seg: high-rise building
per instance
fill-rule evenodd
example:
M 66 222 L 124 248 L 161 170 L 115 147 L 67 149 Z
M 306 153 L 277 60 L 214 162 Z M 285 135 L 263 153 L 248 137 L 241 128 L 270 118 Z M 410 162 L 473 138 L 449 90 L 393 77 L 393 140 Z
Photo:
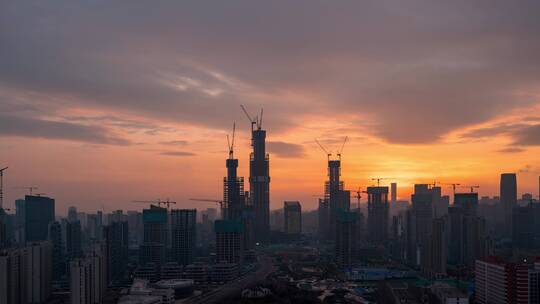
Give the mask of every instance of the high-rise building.
M 284 232 L 290 235 L 300 235 L 302 232 L 302 212 L 300 202 L 296 201 L 284 201 Z
M 49 224 L 55 221 L 55 200 L 51 198 L 43 196 L 38 196 L 26 195 L 24 200 L 25 232 L 25 241 L 27 242 L 42 241 L 47 239 L 48 229 Z
M 501 304 L 505 303 L 514 304 L 519 304 L 538 303 L 539 299 L 539 283 L 540 265 L 536 262 L 533 264 L 526 261 L 518 263 L 511 263 L 503 261 L 495 257 L 489 257 L 483 260 L 477 260 L 475 264 L 475 299 L 476 303 L 487 304 Z
M 26 272 L 25 277 L 27 281 L 25 288 L 27 295 L 27 303 L 45 303 L 51 295 L 52 291 L 52 244 L 46 240 L 41 242 L 35 242 L 30 244 L 24 248 L 26 257 Z
M 396 204 L 397 200 L 397 183 L 393 182 L 395 183 L 391 183 L 391 205 L 394 206 Z
M 423 257 L 429 254 L 429 243 L 430 243 L 433 215 L 433 189 L 426 184 L 416 184 L 414 187 L 414 193 L 411 198 L 412 202 L 410 213 L 407 224 L 407 228 L 409 229 L 407 244 L 409 261 L 411 264 L 418 265 L 424 262 L 429 263 L 430 256 Z
M 269 216 L 270 210 L 270 191 L 269 160 L 269 156 L 266 152 L 265 145 L 266 131 L 261 129 L 261 126 L 259 122 L 257 129 L 253 129 L 252 123 L 252 143 L 253 151 L 250 156 L 250 198 L 254 213 L 254 234 L 255 242 L 264 243 L 268 241 L 270 230 Z
M 423 252 L 422 268 L 429 277 L 436 278 L 445 276 L 446 272 L 448 248 L 448 234 L 447 230 L 448 224 L 445 218 L 435 218 L 432 222 L 431 234 L 429 240 L 425 245 Z
M 237 220 L 216 220 L 214 224 L 216 236 L 216 262 L 224 262 L 241 264 L 243 261 L 243 226 L 241 221 Z
M 373 186 L 367 188 L 368 198 L 368 220 L 367 231 L 369 240 L 375 243 L 383 243 L 388 240 L 389 220 L 388 188 L 388 187 Z
M 16 213 L 16 218 L 15 220 L 16 228 L 15 234 L 16 232 L 16 239 L 17 243 L 22 244 L 26 243 L 25 238 L 26 237 L 25 230 L 25 203 L 24 199 L 17 199 L 16 201 L 15 199 Z
M 353 212 L 341 211 L 337 216 L 336 220 L 335 251 L 336 263 L 341 267 L 350 267 L 354 264 L 357 251 L 357 221 L 358 217 L 357 213 Z
M 107 277 L 109 282 L 117 282 L 122 281 L 125 277 L 128 261 L 129 236 L 128 221 L 116 221 L 118 222 L 113 222 L 103 228 L 103 236 L 105 245 L 106 255 Z
M 197 209 L 173 209 L 171 212 L 171 247 L 172 259 L 180 265 L 188 265 L 192 263 L 194 258 L 196 242 L 196 229 Z
M 53 280 L 60 280 L 66 273 L 66 267 L 65 248 L 62 229 L 62 225 L 56 221 L 49 225 L 48 239 L 52 244 L 52 274 Z
M 78 220 L 77 209 L 75 206 L 70 206 L 68 209 L 68 215 L 67 220 L 71 222 L 77 221 Z
M 330 240 L 332 237 L 329 232 L 329 216 L 330 218 L 328 199 L 324 198 L 320 198 L 322 199 L 319 199 L 318 210 L 318 235 L 321 240 Z
M 240 219 L 242 215 L 245 206 L 244 189 L 244 181 L 243 177 L 238 177 L 237 174 L 238 163 L 238 159 L 233 159 L 230 153 L 230 158 L 226 160 L 227 175 L 224 179 L 224 201 L 223 199 L 224 204 L 222 212 L 224 219 Z
M 103 302 L 107 284 L 106 283 L 106 275 L 104 272 L 104 262 L 105 264 L 104 258 L 99 254 L 93 253 L 84 258 L 75 259 L 70 262 L 70 280 L 71 302 L 73 304 L 99 304 Z
M 504 213 L 504 217 L 505 237 L 510 238 L 512 237 L 512 215 L 513 209 L 517 204 L 517 182 L 515 173 L 502 173 L 500 181 L 500 200 L 503 207 Z
M 66 255 L 68 259 L 77 258 L 82 256 L 82 230 L 80 221 L 78 220 L 72 222 L 64 220 L 63 219 L 62 223 L 65 239 L 65 245 Z
M 514 248 L 525 249 L 531 249 L 535 247 L 535 216 L 537 215 L 532 204 L 523 207 L 517 206 L 513 208 L 513 217 L 512 222 L 513 226 L 512 231 L 512 245 Z
M 127 213 L 129 232 L 129 237 L 130 243 L 138 246 L 138 245 L 142 244 L 143 240 L 143 234 L 144 236 L 143 229 L 142 215 L 140 212 L 136 211 L 128 211 Z
M 10 249 L 0 250 L 0 303 L 11 304 L 27 303 L 27 297 L 26 282 L 27 284 L 26 259 L 25 250 L 22 248 L 8 248 Z
M 475 260 L 484 258 L 489 251 L 485 228 L 485 220 L 477 215 L 478 197 L 477 193 L 456 193 L 454 206 L 449 208 L 449 235 L 450 241 L 449 246 L 448 263 L 455 265 L 463 265 L 469 267 L 473 267 Z
M 350 210 L 350 191 L 345 191 L 343 181 L 340 181 L 341 169 L 341 159 L 328 159 L 328 181 L 325 182 L 325 198 L 328 202 L 328 224 L 327 229 L 329 238 L 332 239 L 335 235 L 337 218 L 339 213 Z
M 157 272 L 159 268 L 164 261 L 165 257 L 165 250 L 167 242 L 168 213 L 166 208 L 162 208 L 151 204 L 150 209 L 143 209 L 143 222 L 144 232 L 143 243 L 139 249 L 139 264 L 144 265 L 148 263 L 153 263 Z

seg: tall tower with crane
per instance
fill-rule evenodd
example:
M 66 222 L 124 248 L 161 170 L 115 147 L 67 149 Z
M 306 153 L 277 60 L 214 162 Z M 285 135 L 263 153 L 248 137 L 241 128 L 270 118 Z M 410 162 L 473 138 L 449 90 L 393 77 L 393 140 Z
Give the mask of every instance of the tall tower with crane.
M 251 140 L 252 152 L 250 156 L 250 175 L 249 179 L 250 185 L 250 198 L 254 213 L 254 234 L 255 242 L 259 242 L 266 243 L 269 237 L 270 229 L 269 219 L 270 201 L 270 191 L 269 160 L 269 156 L 266 152 L 266 131 L 262 129 L 263 110 L 261 109 L 260 115 L 253 118 L 248 112 L 243 105 L 241 107 L 251 124 L 251 132 L 252 136 Z
M 336 220 L 337 216 L 340 211 L 349 211 L 350 207 L 350 192 L 344 190 L 344 183 L 340 181 L 341 171 L 341 160 L 343 148 L 349 138 L 346 136 L 340 148 L 336 153 L 336 157 L 332 157 L 333 155 L 330 151 L 323 146 L 316 138 L 315 141 L 327 156 L 328 164 L 328 181 L 325 182 L 325 193 L 324 198 L 327 208 L 320 209 L 320 212 L 328 212 L 328 214 L 319 214 L 319 218 L 328 221 L 325 226 L 323 222 L 324 227 L 328 227 L 328 229 L 323 230 L 324 235 L 321 236 L 325 239 L 330 240 L 335 237 L 336 225 Z
M 235 124 L 233 124 L 232 139 L 227 136 L 229 155 L 226 161 L 227 172 L 227 176 L 224 177 L 223 198 L 224 205 L 222 210 L 224 219 L 240 219 L 245 205 L 244 194 L 244 177 L 237 177 L 238 159 L 234 158 L 235 128 Z

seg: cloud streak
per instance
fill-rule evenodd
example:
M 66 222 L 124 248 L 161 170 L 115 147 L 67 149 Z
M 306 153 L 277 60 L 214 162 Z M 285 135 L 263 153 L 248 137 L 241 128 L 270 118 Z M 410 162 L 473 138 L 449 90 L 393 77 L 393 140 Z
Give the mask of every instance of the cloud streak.
M 64 140 L 75 141 L 99 144 L 118 145 L 128 145 L 132 143 L 129 140 L 113 135 L 106 129 L 102 127 L 55 121 L 41 119 L 3 115 L 0 114 L 0 136 L 10 136 Z
M 267 144 L 269 152 L 278 157 L 287 158 L 300 158 L 306 155 L 303 146 L 298 144 L 290 143 L 279 141 L 268 141 Z

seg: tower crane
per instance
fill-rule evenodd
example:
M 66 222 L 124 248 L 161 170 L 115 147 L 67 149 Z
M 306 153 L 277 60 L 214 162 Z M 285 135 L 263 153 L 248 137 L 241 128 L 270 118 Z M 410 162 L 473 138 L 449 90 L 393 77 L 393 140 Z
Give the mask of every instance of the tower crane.
M 222 218 L 225 218 L 225 213 L 224 215 L 225 210 L 223 206 L 223 200 L 212 199 L 198 198 L 189 198 L 190 201 L 206 202 L 210 202 L 214 203 L 219 204 Z
M 362 191 L 361 188 L 360 186 L 356 192 L 356 195 L 353 197 L 357 199 L 358 208 L 360 209 L 360 204 L 362 196 L 360 195 L 363 193 L 367 193 L 367 191 Z
M 346 135 L 340 149 L 338 150 L 337 155 L 339 159 L 340 161 L 341 159 L 341 157 L 343 149 L 348 139 L 348 135 L 347 137 Z
M 8 169 L 8 167 L 3 167 L 5 168 L 0 169 L 0 209 L 2 209 L 3 205 L 3 177 L 4 171 Z
M 240 106 L 251 124 L 251 128 L 252 132 L 254 130 L 254 126 L 257 126 L 257 129 L 261 131 L 262 125 L 263 110 L 262 107 L 259 115 L 261 116 L 256 116 L 253 118 L 248 112 L 244 106 L 245 105 L 240 105 Z
M 33 190 L 36 190 L 40 188 L 33 186 L 22 186 L 20 187 L 14 187 L 14 189 L 25 189 L 29 191 L 29 195 L 33 195 Z
M 468 188 L 470 189 L 470 193 L 474 193 L 474 189 L 477 189 L 481 187 L 478 185 L 468 185 L 466 186 L 461 186 L 464 188 Z
M 233 123 L 232 140 L 229 139 L 229 135 L 227 135 L 227 141 L 229 152 L 229 159 L 233 159 L 234 157 L 234 150 L 235 132 L 235 123 Z
M 223 209 L 223 200 L 210 199 L 198 198 L 189 198 L 190 201 L 208 202 L 211 202 L 219 204 L 221 209 Z
M 331 155 L 333 155 L 319 142 L 316 138 L 315 141 L 319 146 L 327 155 L 328 160 L 330 160 Z
M 457 186 L 461 186 L 461 184 L 459 183 L 443 183 L 440 185 L 452 186 L 453 190 L 453 191 L 454 196 L 456 192 L 456 188 Z
M 131 202 L 135 203 L 139 203 L 152 204 L 157 204 L 159 208 L 160 206 L 161 208 L 161 204 L 163 204 L 167 206 L 167 210 L 168 209 L 170 208 L 170 204 L 174 204 L 178 203 L 174 201 L 170 201 L 168 198 L 166 201 L 163 201 L 159 199 L 151 201 L 149 200 L 135 200 Z
M 383 180 L 394 179 L 391 177 L 384 177 L 382 178 L 371 178 L 372 181 L 377 181 L 377 185 L 379 188 L 380 184 L 380 181 Z

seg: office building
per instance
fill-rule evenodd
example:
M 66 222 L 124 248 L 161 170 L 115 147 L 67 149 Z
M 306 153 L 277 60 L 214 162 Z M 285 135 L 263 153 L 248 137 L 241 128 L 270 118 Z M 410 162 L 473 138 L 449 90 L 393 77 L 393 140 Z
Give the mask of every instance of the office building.
M 388 188 L 388 187 L 373 186 L 367 188 L 368 196 L 368 208 L 367 231 L 369 240 L 374 243 L 383 243 L 388 240 L 389 220 Z
M 171 211 L 171 247 L 172 259 L 180 265 L 187 265 L 192 263 L 194 258 L 196 242 L 196 229 L 197 209 L 175 209 Z
M 503 207 L 504 213 L 504 225 L 505 229 L 504 233 L 505 237 L 510 238 L 512 237 L 512 215 L 513 209 L 517 204 L 517 182 L 515 173 L 502 173 L 500 180 L 500 201 Z
M 300 202 L 296 201 L 284 201 L 284 232 L 289 235 L 294 235 L 299 236 L 302 232 L 302 211 L 301 207 Z
M 120 282 L 125 278 L 128 260 L 129 233 L 127 221 L 120 221 L 116 222 L 113 222 L 103 228 L 103 235 L 106 253 L 106 264 L 108 273 L 107 276 L 109 282 Z
M 243 226 L 240 220 L 217 220 L 214 224 L 216 236 L 216 262 L 224 262 L 241 264 L 243 261 Z
M 24 205 L 25 241 L 27 242 L 42 241 L 47 240 L 48 228 L 49 224 L 55 221 L 55 200 L 45 196 L 41 196 L 25 195 Z

